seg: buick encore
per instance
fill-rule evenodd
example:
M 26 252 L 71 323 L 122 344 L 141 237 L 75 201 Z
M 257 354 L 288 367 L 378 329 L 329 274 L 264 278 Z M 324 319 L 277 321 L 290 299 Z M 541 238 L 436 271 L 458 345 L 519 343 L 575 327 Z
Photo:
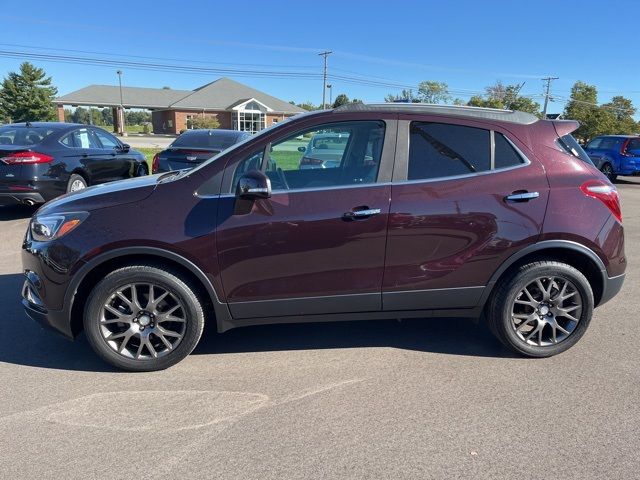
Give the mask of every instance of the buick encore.
M 597 169 L 571 135 L 578 122 L 542 120 L 528 113 L 467 107 L 395 104 L 353 105 L 300 115 L 263 131 L 193 168 L 91 187 L 45 204 L 32 218 L 23 243 L 23 304 L 30 317 L 71 339 L 83 331 L 96 353 L 110 364 L 126 370 L 147 371 L 167 368 L 186 357 L 198 343 L 205 321 L 215 323 L 219 332 L 242 326 L 279 323 L 392 318 L 460 317 L 483 318 L 502 344 L 528 357 L 549 357 L 572 347 L 587 330 L 594 308 L 610 300 L 622 287 L 626 264 L 620 203 L 615 186 Z M 301 168 L 301 159 L 315 135 L 340 137 L 338 160 L 321 168 Z

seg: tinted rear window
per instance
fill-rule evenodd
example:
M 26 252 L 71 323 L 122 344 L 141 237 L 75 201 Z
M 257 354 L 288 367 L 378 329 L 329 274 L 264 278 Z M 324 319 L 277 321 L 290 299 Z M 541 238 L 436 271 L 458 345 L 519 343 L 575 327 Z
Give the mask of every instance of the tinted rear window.
M 454 176 L 486 171 L 491 169 L 490 148 L 490 132 L 487 130 L 457 125 L 434 123 L 412 122 L 410 130 L 410 141 L 408 175 L 408 180 L 427 179 Z
M 47 137 L 54 132 L 54 130 L 46 127 L 20 127 L 6 126 L 1 128 L 0 129 L 0 145 L 6 145 L 27 146 L 39 144 Z
M 173 142 L 172 147 L 206 148 L 220 151 L 225 149 L 236 143 L 237 135 L 234 133 L 221 133 L 205 131 L 195 131 L 193 132 L 186 132 L 181 135 Z
M 626 148 L 627 151 L 636 150 L 640 150 L 640 138 L 630 139 L 629 141 Z
M 566 153 L 574 156 L 578 158 L 586 163 L 593 165 L 593 163 L 587 154 L 571 134 L 560 137 L 556 141 L 557 145 Z

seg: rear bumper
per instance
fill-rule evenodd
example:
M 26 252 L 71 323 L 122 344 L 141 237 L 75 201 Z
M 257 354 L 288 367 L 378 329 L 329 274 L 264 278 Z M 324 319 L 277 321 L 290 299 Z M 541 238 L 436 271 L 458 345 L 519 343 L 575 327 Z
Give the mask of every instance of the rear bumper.
M 623 285 L 625 277 L 625 274 L 613 277 L 607 277 L 604 283 L 602 296 L 597 306 L 600 306 L 607 302 L 617 295 L 621 289 Z
M 39 192 L 29 191 L 24 192 L 0 192 L 0 205 L 28 204 L 37 204 L 44 203 L 45 200 Z

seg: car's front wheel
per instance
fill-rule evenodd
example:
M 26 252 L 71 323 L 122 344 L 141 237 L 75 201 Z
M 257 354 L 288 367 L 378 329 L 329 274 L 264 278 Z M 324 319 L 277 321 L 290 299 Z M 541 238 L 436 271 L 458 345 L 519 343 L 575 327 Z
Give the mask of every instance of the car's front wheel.
M 590 322 L 594 306 L 594 298 L 590 284 L 583 274 L 572 266 L 556 261 L 537 261 L 520 267 L 503 280 L 492 296 L 487 307 L 487 320 L 492 331 L 504 345 L 521 354 L 533 357 L 547 357 L 563 352 L 575 344 L 585 332 Z
M 198 343 L 204 327 L 204 313 L 194 288 L 177 273 L 166 269 L 150 265 L 134 265 L 118 269 L 110 273 L 94 287 L 86 303 L 84 315 L 84 327 L 89 342 L 98 355 L 112 365 L 129 371 L 151 371 L 165 369 L 175 364 L 189 355 Z

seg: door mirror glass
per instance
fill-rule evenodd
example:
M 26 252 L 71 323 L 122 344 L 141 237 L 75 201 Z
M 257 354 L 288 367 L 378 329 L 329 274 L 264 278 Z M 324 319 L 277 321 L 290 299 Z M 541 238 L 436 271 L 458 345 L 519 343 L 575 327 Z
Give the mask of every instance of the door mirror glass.
M 236 196 L 239 198 L 250 199 L 271 198 L 271 183 L 268 177 L 263 173 L 257 170 L 251 170 L 243 175 L 239 178 L 236 190 Z
M 306 151 L 306 147 L 304 146 L 299 146 L 298 149 L 299 152 L 304 153 Z

